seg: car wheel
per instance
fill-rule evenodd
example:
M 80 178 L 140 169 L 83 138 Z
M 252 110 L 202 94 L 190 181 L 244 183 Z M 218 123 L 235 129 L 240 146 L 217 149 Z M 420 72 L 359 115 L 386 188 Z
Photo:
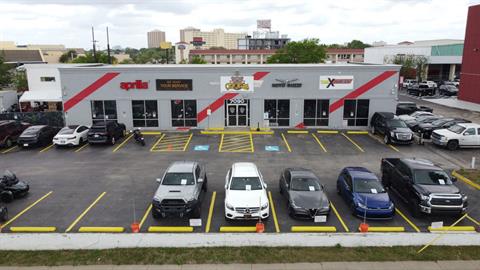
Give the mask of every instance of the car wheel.
M 447 149 L 452 151 L 457 149 L 459 145 L 458 142 L 459 141 L 453 140 L 452 140 L 448 142 L 447 145 Z
M 13 201 L 14 197 L 12 192 L 10 191 L 2 191 L 4 192 L 0 193 L 0 200 L 6 203 L 9 203 Z
M 339 194 L 340 196 L 341 192 L 340 187 L 338 183 L 337 182 L 336 188 L 337 194 Z
M 356 216 L 356 208 L 354 203 L 351 203 L 350 206 L 351 214 L 354 216 Z
M 376 134 L 376 131 L 374 126 L 372 126 L 371 129 L 371 134 L 374 135 Z
M 114 145 L 116 141 L 114 136 L 112 136 L 110 141 L 111 145 Z
M 12 139 L 7 139 L 5 143 L 6 147 L 11 147 L 13 143 L 11 140 Z
M 191 213 L 191 217 L 194 218 L 200 218 L 201 216 L 201 207 L 199 203 Z
M 160 219 L 161 218 L 161 214 L 160 214 L 156 211 L 152 211 L 152 217 L 155 219 Z
M 279 187 L 279 193 L 282 194 L 284 193 L 280 185 Z
M 7 221 L 8 219 L 8 209 L 6 207 L 2 207 L 1 209 L 0 207 L 0 221 L 3 222 Z
M 293 218 L 294 217 L 294 213 L 292 208 L 288 202 L 287 203 L 287 211 L 289 216 Z
M 384 136 L 384 140 L 385 144 L 390 144 L 391 142 L 391 141 L 388 135 L 387 134 Z
M 420 211 L 419 206 L 414 202 L 416 201 L 411 201 L 410 204 L 410 208 L 412 216 L 416 218 L 419 217 L 421 212 Z

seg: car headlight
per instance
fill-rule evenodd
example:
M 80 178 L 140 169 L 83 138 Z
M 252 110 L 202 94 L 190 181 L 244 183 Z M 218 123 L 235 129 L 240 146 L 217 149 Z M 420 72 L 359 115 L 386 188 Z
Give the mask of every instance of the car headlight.
M 357 202 L 357 206 L 364 209 L 367 209 L 367 206 L 364 204 L 360 202 Z
M 290 206 L 291 204 L 292 208 L 297 209 L 299 209 L 302 208 L 296 205 L 295 204 L 293 201 L 290 201 Z
M 429 200 L 429 196 L 428 196 L 421 194 L 420 195 L 420 199 L 423 201 L 428 201 Z
M 395 133 L 394 132 L 390 132 L 391 137 L 395 137 Z
M 467 201 L 468 197 L 466 194 L 462 194 L 462 200 L 463 202 Z
M 225 205 L 227 209 L 231 210 L 232 212 L 234 209 L 234 208 L 231 204 L 227 203 Z
M 440 139 L 440 141 L 446 141 L 447 140 L 446 136 L 441 136 Z
M 261 206 L 261 210 L 263 210 L 267 209 L 269 205 L 268 202 L 266 203 L 265 204 Z
M 388 207 L 389 210 L 394 208 L 394 204 L 395 203 L 391 202 L 389 208 Z

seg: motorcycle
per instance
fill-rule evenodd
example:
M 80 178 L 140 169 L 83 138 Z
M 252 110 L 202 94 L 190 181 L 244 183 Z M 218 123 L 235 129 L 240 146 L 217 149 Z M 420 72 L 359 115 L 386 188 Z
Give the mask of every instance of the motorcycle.
M 135 141 L 139 143 L 143 146 L 145 146 L 145 140 L 143 134 L 141 132 L 140 128 L 137 128 L 130 132 L 132 133 L 133 133 L 133 134 Z
M 29 189 L 29 184 L 24 181 L 20 181 L 16 176 L 16 175 L 8 170 L 6 170 L 4 174 L 0 179 L 0 201 L 7 203 L 12 201 L 17 198 L 23 197 L 28 193 Z

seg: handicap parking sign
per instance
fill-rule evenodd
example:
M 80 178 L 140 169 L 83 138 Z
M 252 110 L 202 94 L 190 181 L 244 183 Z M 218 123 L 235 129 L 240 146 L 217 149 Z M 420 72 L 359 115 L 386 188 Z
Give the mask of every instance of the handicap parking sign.
M 278 152 L 279 150 L 279 146 L 277 146 L 267 145 L 266 147 L 265 145 L 265 150 L 271 152 Z
M 195 151 L 209 151 L 209 145 L 196 145 L 194 148 Z

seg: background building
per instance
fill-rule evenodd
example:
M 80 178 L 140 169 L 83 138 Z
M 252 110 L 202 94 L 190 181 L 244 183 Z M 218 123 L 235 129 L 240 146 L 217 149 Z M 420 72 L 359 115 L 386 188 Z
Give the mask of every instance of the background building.
M 189 61 L 195 56 L 199 56 L 209 64 L 262 64 L 266 63 L 268 57 L 272 56 L 276 50 L 189 50 Z
M 379 64 L 386 63 L 396 55 L 408 55 L 423 56 L 428 59 L 427 72 L 426 70 L 427 77 L 426 79 L 438 81 L 443 80 L 452 80 L 460 75 L 462 61 L 463 47 L 463 40 L 445 39 L 439 40 L 430 40 L 410 42 L 402 42 L 397 45 L 389 45 L 377 47 L 370 47 L 365 49 L 365 57 L 364 62 L 368 63 Z
M 156 29 L 147 33 L 148 44 L 148 48 L 159 48 L 161 43 L 166 41 L 165 32 L 161 31 Z
M 328 48 L 330 49 L 326 49 L 326 54 L 327 58 L 326 61 L 330 63 L 340 63 L 355 62 L 359 63 L 364 62 L 364 49 L 360 49 L 336 48 Z
M 190 44 L 195 40 L 200 42 L 197 46 L 193 45 L 191 46 L 200 49 L 207 49 L 213 47 L 222 47 L 226 49 L 237 49 L 238 39 L 243 38 L 248 34 L 246 33 L 228 33 L 224 31 L 224 29 L 219 28 L 214 30 L 210 32 L 204 32 L 197 28 L 189 27 L 190 28 L 180 29 L 180 42 L 184 42 Z
M 253 32 L 253 36 L 246 36 L 238 39 L 238 49 L 245 50 L 274 50 L 282 48 L 291 40 L 285 35 L 280 35 L 279 31 L 271 31 L 271 20 L 257 20 L 257 30 Z
M 458 96 L 458 99 L 475 103 L 480 104 L 480 26 L 480 5 L 479 5 L 469 7 L 465 38 L 465 43 L 463 53 L 463 62 L 461 75 L 460 88 Z

